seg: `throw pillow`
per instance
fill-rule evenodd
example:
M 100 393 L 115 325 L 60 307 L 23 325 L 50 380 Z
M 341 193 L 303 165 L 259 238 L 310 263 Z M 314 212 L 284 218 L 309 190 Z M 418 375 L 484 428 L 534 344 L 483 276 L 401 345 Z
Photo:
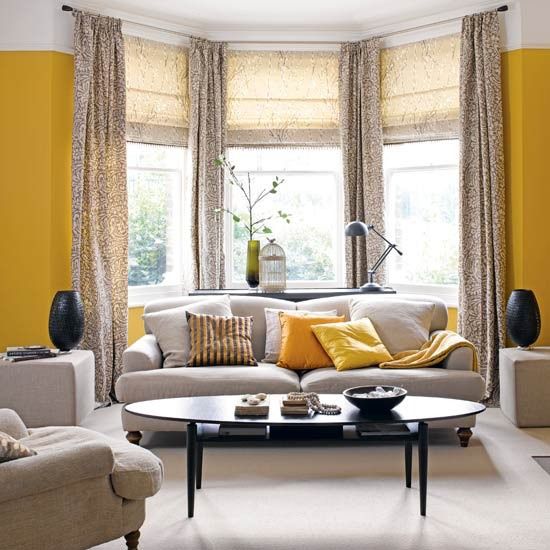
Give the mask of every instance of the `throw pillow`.
M 290 315 L 301 316 L 315 315 L 316 316 L 337 316 L 337 310 L 314 312 L 303 310 L 285 310 L 269 308 L 265 308 L 266 330 L 266 338 L 264 362 L 274 363 L 278 363 L 281 346 L 281 325 L 279 317 L 280 312 Z
M 368 317 L 382 341 L 392 356 L 403 351 L 418 350 L 429 339 L 429 331 L 434 311 L 435 305 L 429 302 L 400 300 L 388 298 L 369 300 L 355 298 L 350 301 L 350 316 L 352 321 Z
M 253 353 L 252 344 L 252 331 L 253 317 L 224 317 L 212 315 L 196 314 L 186 312 L 190 335 L 190 352 L 187 366 L 193 367 L 226 365 L 257 366 Z
M 230 300 L 228 295 L 205 300 L 182 306 L 143 315 L 144 320 L 155 337 L 162 351 L 164 360 L 163 364 L 164 368 L 181 367 L 186 366 L 189 360 L 190 339 L 187 321 L 186 312 L 214 315 L 225 317 L 232 317 L 232 312 L 230 306 Z
M 9 435 L 3 432 L 0 432 L 0 463 L 22 458 L 36 455 L 37 453 Z
M 346 370 L 377 365 L 385 361 L 390 361 L 392 357 L 380 339 L 369 318 L 365 318 L 357 321 L 313 325 L 312 329 L 315 335 L 333 362 L 338 371 Z
M 281 328 L 282 336 L 280 356 L 277 365 L 286 368 L 294 370 L 305 370 L 326 367 L 332 367 L 333 363 L 315 336 L 311 327 L 317 325 L 345 321 L 345 316 L 297 316 L 280 313 Z

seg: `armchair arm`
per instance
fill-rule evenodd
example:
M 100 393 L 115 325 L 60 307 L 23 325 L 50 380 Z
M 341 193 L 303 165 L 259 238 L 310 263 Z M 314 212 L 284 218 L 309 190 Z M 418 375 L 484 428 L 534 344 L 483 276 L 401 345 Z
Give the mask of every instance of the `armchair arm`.
M 100 441 L 81 443 L 76 447 L 59 450 L 38 452 L 35 456 L 13 460 L 0 464 L 0 502 L 9 501 L 52 490 L 88 479 L 109 476 L 113 470 L 114 462 L 113 454 L 109 445 Z
M 13 409 L 3 408 L 0 411 L 0 430 L 16 439 L 20 439 L 27 436 L 28 434 L 27 428 L 19 416 Z
M 474 353 L 472 349 L 465 347 L 461 347 L 454 350 L 442 361 L 441 366 L 444 368 L 451 370 L 459 370 L 472 371 L 474 364 Z M 443 331 L 434 331 L 430 336 L 438 333 Z
M 158 369 L 162 367 L 163 358 L 161 350 L 154 335 L 150 334 L 146 334 L 140 338 L 123 352 L 122 360 L 123 366 L 123 373 Z

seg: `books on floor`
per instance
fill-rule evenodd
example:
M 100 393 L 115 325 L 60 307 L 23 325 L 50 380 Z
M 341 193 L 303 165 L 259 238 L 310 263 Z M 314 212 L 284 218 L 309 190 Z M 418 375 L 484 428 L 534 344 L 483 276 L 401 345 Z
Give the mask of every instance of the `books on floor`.
M 46 358 L 55 357 L 59 354 L 59 349 L 49 348 L 45 346 L 34 345 L 32 346 L 27 346 L 7 347 L 5 354 L 2 355 L 2 359 L 11 362 L 16 362 L 34 360 Z

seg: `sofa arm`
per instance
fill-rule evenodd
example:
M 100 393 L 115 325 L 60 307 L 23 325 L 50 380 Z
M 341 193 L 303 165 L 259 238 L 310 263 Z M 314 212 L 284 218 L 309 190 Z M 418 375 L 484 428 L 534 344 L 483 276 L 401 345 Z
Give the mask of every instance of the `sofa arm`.
M 441 367 L 451 370 L 459 370 L 472 371 L 474 366 L 474 353 L 471 348 L 461 347 L 452 351 L 441 364 Z M 437 334 L 444 331 L 434 331 L 430 336 Z
M 161 350 L 157 343 L 155 336 L 151 334 L 146 334 L 140 338 L 123 352 L 122 360 L 123 368 L 123 373 L 158 369 L 162 367 L 163 358 Z
M 65 448 L 61 451 L 44 451 L 34 456 L 14 460 L 0 464 L 0 502 L 8 501 L 22 498 L 52 490 L 88 479 L 110 476 L 114 466 L 114 458 L 110 446 L 106 443 L 99 441 L 82 443 L 73 448 Z
M 16 439 L 20 439 L 27 436 L 28 434 L 27 428 L 19 416 L 13 409 L 3 408 L 0 411 L 0 431 L 5 433 Z

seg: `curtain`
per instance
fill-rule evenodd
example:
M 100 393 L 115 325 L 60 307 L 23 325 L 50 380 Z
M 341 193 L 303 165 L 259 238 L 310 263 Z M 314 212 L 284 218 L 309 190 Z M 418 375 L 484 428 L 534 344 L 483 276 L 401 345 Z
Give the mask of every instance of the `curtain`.
M 460 244 L 459 267 L 459 332 L 475 344 L 479 352 L 482 371 L 486 378 L 486 399 L 498 401 L 498 349 L 505 345 L 505 199 L 499 31 L 498 15 L 495 11 L 464 17 L 462 26 L 460 69 L 460 137 L 461 147 L 460 170 Z
M 227 110 L 228 145 L 243 146 L 270 146 L 337 145 L 339 141 L 338 120 L 338 54 L 333 52 L 289 51 L 232 51 L 228 53 Z
M 127 141 L 165 145 L 186 146 L 188 138 L 189 101 L 188 78 L 188 49 L 169 44 L 144 39 L 132 36 L 124 36 L 127 98 L 126 116 Z
M 128 249 L 126 167 L 125 90 L 125 69 L 123 40 L 120 20 L 76 12 L 74 39 L 75 52 L 73 141 L 72 158 L 72 275 L 74 288 L 81 292 L 85 310 L 85 328 L 82 347 L 94 351 L 96 366 L 96 398 L 100 401 L 107 401 L 121 370 L 121 356 L 127 345 L 127 263 Z
M 345 223 L 356 220 L 374 225 L 379 232 L 384 233 L 383 139 L 382 135 L 380 93 L 380 49 L 378 39 L 374 38 L 356 43 L 346 43 L 341 46 L 339 69 L 340 122 L 343 162 L 345 217 Z M 383 241 L 373 234 L 366 237 L 346 238 L 346 282 L 349 287 L 357 287 L 367 281 L 367 265 L 372 266 L 385 247 Z M 378 283 L 384 283 L 384 272 L 380 269 L 376 278 Z
M 460 46 L 460 35 L 456 34 L 422 41 L 381 50 L 381 98 L 382 124 L 385 143 L 393 143 L 454 138 L 458 137 L 459 101 Z
M 192 38 L 191 42 L 189 62 L 190 88 L 190 110 L 189 141 L 192 157 L 192 169 L 191 184 L 192 232 L 191 239 L 193 263 L 194 283 L 195 288 L 223 288 L 225 281 L 224 271 L 225 267 L 224 253 L 223 218 L 215 209 L 224 207 L 224 179 L 222 169 L 215 165 L 215 161 L 225 150 L 226 88 L 227 69 L 225 44 Z

